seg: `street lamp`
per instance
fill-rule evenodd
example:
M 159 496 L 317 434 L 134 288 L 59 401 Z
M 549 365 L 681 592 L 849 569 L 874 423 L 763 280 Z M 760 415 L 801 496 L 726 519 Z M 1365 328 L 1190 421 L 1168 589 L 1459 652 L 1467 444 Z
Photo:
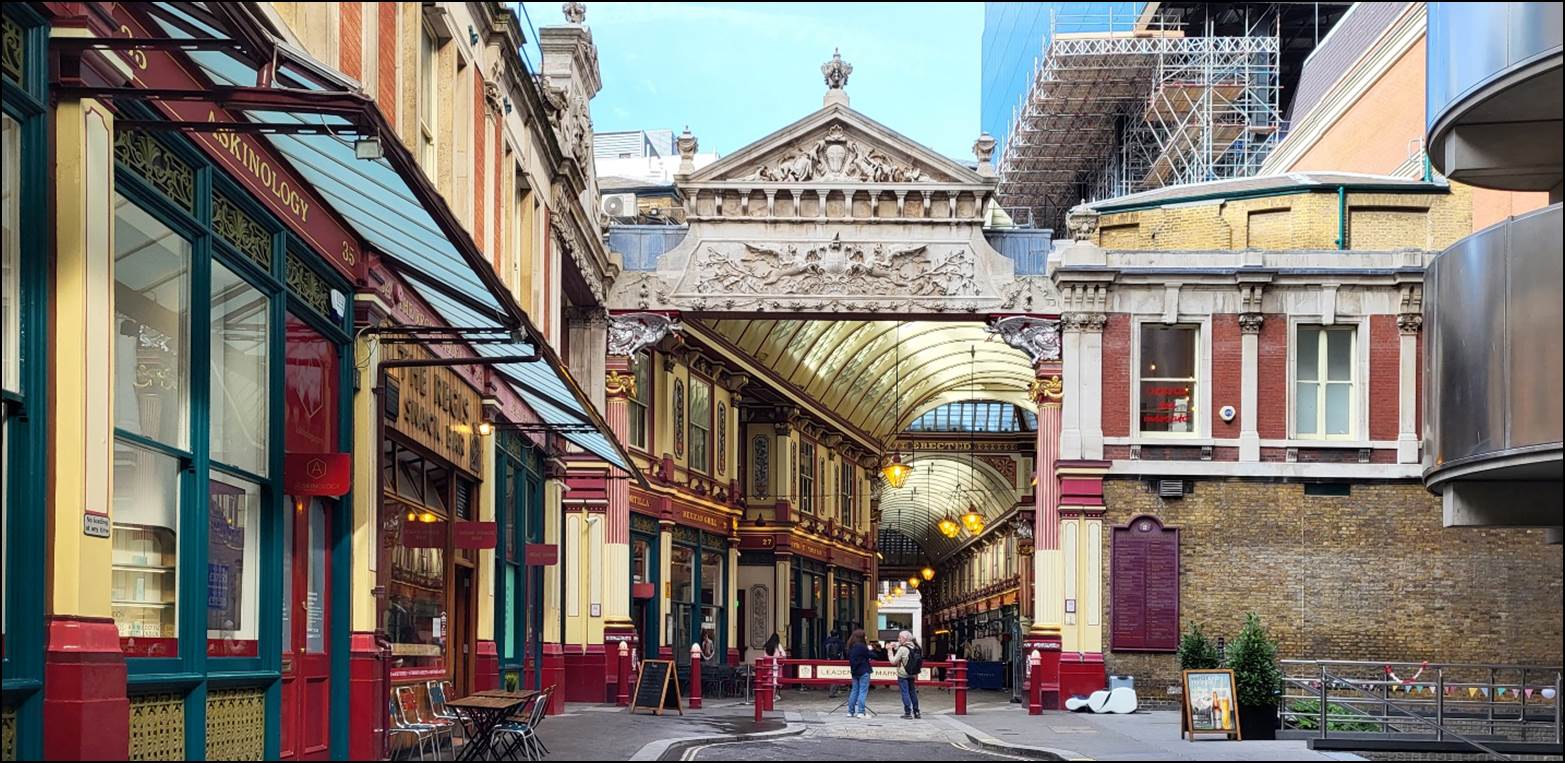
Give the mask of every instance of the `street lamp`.
M 947 538 L 956 538 L 959 534 L 962 527 L 947 514 L 938 521 L 938 530 Z
M 911 576 L 908 580 L 908 584 L 911 588 L 915 589 L 919 588 L 921 583 L 920 579 L 916 576 Z
M 982 515 L 978 512 L 973 504 L 970 504 L 966 513 L 961 516 L 961 521 L 964 527 L 971 533 L 976 535 L 982 532 L 984 528 L 984 520 Z
M 935 570 L 931 567 L 925 566 L 920 572 L 922 578 L 926 581 L 932 580 L 935 575 Z
M 883 467 L 882 474 L 888 485 L 895 489 L 901 488 L 912 473 L 912 467 L 901 462 L 899 454 L 894 454 L 890 463 Z

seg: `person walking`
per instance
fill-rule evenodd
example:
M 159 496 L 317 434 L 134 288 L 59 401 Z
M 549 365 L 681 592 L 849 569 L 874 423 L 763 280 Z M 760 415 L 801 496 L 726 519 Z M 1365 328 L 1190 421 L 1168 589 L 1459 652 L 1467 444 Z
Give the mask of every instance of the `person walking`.
M 849 637 L 846 650 L 852 682 L 848 702 L 849 718 L 867 717 L 866 701 L 872 673 L 871 652 L 866 642 L 864 630 L 856 628 Z
M 923 658 L 922 652 L 910 631 L 904 630 L 899 633 L 898 642 L 892 653 L 891 661 L 897 666 L 898 685 L 901 691 L 904 709 L 903 719 L 921 718 L 916 682 L 922 668 Z
M 823 644 L 823 655 L 826 660 L 845 660 L 844 645 L 840 634 L 834 630 L 828 635 Z M 840 686 L 832 684 L 829 695 L 832 700 L 837 696 Z

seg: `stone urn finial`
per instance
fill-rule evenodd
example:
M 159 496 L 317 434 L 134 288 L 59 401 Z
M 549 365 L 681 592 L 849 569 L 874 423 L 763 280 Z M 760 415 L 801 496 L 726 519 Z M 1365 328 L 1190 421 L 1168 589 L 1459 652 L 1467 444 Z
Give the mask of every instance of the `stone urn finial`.
M 562 11 L 567 21 L 572 24 L 584 24 L 586 9 L 584 4 L 579 2 L 567 2 L 562 4 Z
M 840 49 L 834 49 L 833 57 L 821 66 L 821 71 L 826 85 L 828 89 L 825 98 L 825 104 L 830 105 L 836 103 L 847 104 L 847 96 L 844 89 L 853 70 L 852 65 L 841 58 Z
M 991 158 L 998 141 L 988 133 L 983 131 L 973 145 L 973 151 L 978 163 L 978 171 L 981 176 L 992 177 L 995 173 Z
M 676 144 L 681 160 L 676 173 L 682 175 L 687 175 L 694 170 L 694 158 L 698 148 L 698 140 L 690 131 L 687 125 L 682 133 L 678 136 Z
M 1084 203 L 1070 209 L 1067 213 L 1066 223 L 1072 240 L 1077 241 L 1093 241 L 1097 232 L 1101 214 Z

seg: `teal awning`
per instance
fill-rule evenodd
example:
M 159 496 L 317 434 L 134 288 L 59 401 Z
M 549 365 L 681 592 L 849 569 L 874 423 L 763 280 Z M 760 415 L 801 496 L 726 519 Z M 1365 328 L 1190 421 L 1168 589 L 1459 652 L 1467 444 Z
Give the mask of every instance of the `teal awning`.
M 535 354 L 531 338 L 541 335 L 504 289 L 491 287 L 499 279 L 482 277 L 478 269 L 490 267 L 465 231 L 451 226 L 454 218 L 421 175 L 410 181 L 408 174 L 421 173 L 400 144 L 383 146 L 385 155 L 374 159 L 359 159 L 354 145 L 362 129 L 342 117 L 302 111 L 245 111 L 252 121 L 272 125 L 311 125 L 329 128 L 325 133 L 265 132 L 263 136 L 392 269 L 407 280 L 449 326 L 465 328 L 489 327 L 524 337 L 515 343 L 469 345 L 476 354 L 489 357 Z M 540 419 L 572 443 L 636 478 L 640 477 L 600 415 L 551 349 L 544 345 L 539 361 L 494 366 Z M 358 85 L 300 52 L 274 40 L 272 44 L 285 53 L 273 80 L 273 88 L 320 92 L 324 90 L 358 91 Z M 185 53 L 216 86 L 253 87 L 258 71 L 250 62 L 224 51 L 200 50 Z M 155 3 L 154 21 L 171 38 L 227 38 L 225 33 L 175 3 Z M 383 144 L 399 140 L 388 130 L 381 131 Z M 392 160 L 393 156 L 406 160 L 403 171 Z M 205 10 L 201 4 L 187 5 L 198 13 Z

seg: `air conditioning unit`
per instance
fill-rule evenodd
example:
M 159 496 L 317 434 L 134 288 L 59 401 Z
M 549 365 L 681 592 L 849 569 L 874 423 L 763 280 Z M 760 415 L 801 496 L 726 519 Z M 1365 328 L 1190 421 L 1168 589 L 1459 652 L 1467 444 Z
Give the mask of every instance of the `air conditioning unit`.
M 1160 498 L 1181 498 L 1185 492 L 1184 480 L 1174 480 L 1164 479 L 1157 481 L 1157 491 Z
M 635 194 L 627 193 L 620 194 L 607 194 L 602 197 L 601 207 L 604 214 L 610 217 L 634 217 L 637 213 L 637 200 Z

